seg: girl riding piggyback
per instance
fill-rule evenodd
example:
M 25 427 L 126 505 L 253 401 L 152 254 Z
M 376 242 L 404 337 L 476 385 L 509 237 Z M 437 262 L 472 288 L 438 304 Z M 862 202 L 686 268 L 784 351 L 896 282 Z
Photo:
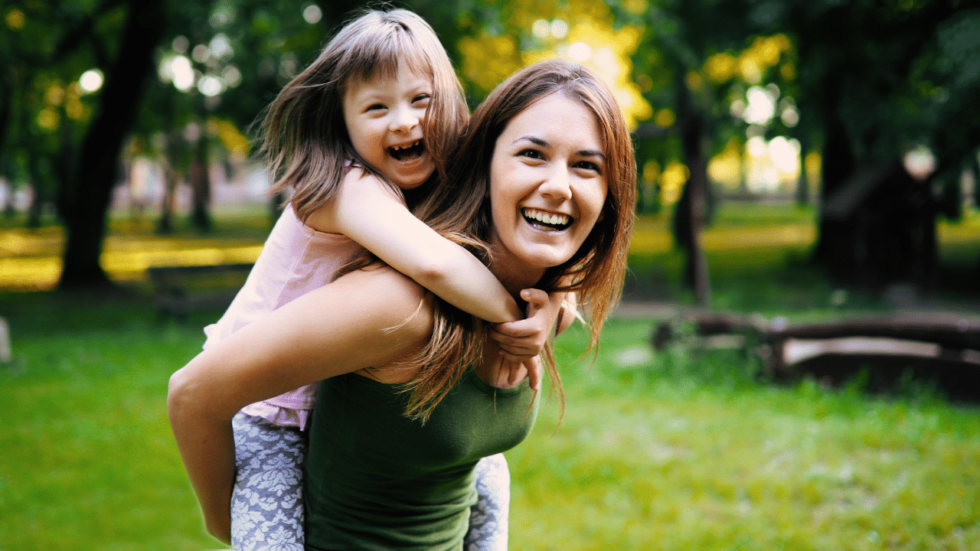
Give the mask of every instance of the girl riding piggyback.
M 468 111 L 450 60 L 428 23 L 406 10 L 370 11 L 343 27 L 308 68 L 286 85 L 264 114 L 260 138 L 276 182 L 273 191 L 293 190 L 291 199 L 269 236 L 245 284 L 221 320 L 205 329 L 210 345 L 298 297 L 331 282 L 338 270 L 362 247 L 452 305 L 496 325 L 490 336 L 501 343 L 513 381 L 527 373 L 536 390 L 541 376 L 538 356 L 558 315 L 561 299 L 531 288 L 520 293 L 527 305 L 527 320 L 515 300 L 479 259 L 415 218 L 408 208 L 445 179 L 443 162 L 468 122 Z M 194 481 L 210 533 L 242 550 L 259 550 L 275 543 L 277 549 L 303 549 L 302 463 L 306 445 L 306 427 L 315 399 L 315 384 L 243 408 L 233 421 L 236 457 L 212 457 L 214 473 L 235 472 L 234 480 L 219 476 Z M 473 513 L 467 548 L 492 549 L 506 547 L 509 476 L 502 454 L 484 459 L 476 470 L 480 500 Z

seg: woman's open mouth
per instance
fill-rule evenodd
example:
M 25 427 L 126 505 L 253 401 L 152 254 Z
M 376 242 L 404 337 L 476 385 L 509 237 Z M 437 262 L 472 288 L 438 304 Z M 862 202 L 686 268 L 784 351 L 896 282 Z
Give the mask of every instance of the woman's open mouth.
M 572 221 L 571 216 L 560 214 L 553 214 L 534 209 L 525 208 L 521 211 L 524 218 L 532 227 L 544 231 L 562 231 L 566 229 L 571 225 Z
M 399 161 L 409 161 L 421 157 L 425 150 L 423 140 L 420 139 L 407 145 L 401 146 L 393 146 L 387 148 L 388 153 L 394 158 Z

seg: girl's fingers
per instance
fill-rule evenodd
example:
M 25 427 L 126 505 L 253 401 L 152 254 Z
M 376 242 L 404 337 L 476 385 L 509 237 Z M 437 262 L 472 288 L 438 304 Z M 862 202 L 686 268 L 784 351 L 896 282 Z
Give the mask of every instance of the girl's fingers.
M 499 324 L 493 327 L 489 333 L 490 337 L 494 340 L 501 342 L 523 338 L 534 334 L 534 330 L 525 324 L 522 326 L 515 325 L 522 322 L 510 322 L 503 324 Z M 505 325 L 509 327 L 500 327 Z
M 501 349 L 500 353 L 500 357 L 508 361 L 519 362 L 524 362 L 537 357 L 537 353 L 529 352 L 524 353 L 518 352 L 509 352 Z

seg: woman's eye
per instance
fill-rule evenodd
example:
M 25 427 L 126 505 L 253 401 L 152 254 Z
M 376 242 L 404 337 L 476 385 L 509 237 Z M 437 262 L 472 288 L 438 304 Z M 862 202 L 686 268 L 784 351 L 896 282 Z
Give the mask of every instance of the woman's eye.
M 521 150 L 518 154 L 518 156 L 526 157 L 534 159 L 543 159 L 543 156 L 541 152 L 536 150 L 530 149 Z
M 592 162 L 588 161 L 580 161 L 574 165 L 575 168 L 592 171 L 597 173 L 601 173 L 600 169 L 598 165 Z

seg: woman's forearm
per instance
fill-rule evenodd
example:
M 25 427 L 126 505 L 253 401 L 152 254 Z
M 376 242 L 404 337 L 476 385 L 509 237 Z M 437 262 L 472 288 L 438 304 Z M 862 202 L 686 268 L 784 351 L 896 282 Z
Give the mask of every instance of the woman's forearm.
M 230 419 L 214 416 L 201 407 L 204 403 L 196 393 L 193 383 L 187 380 L 182 369 L 171 377 L 168 395 L 168 412 L 173 432 L 185 466 L 201 506 L 207 530 L 212 535 L 224 543 L 230 543 L 230 502 L 235 472 L 235 451 Z

